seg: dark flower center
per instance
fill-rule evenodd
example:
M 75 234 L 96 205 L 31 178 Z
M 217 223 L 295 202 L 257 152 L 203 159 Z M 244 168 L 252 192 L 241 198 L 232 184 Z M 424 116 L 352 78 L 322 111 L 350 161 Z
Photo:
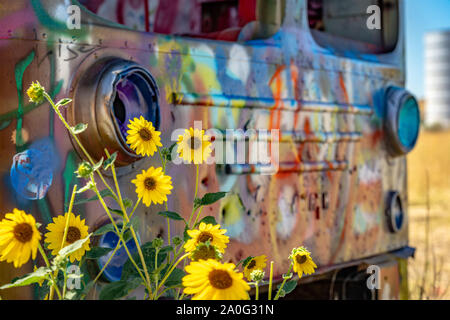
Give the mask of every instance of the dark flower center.
M 221 270 L 214 270 L 209 273 L 209 280 L 212 286 L 218 289 L 226 289 L 232 286 L 233 281 L 231 277 L 227 271 Z
M 142 140 L 147 141 L 151 140 L 152 136 L 150 131 L 146 128 L 142 128 L 141 130 L 140 128 L 139 134 L 142 139 Z
M 199 235 L 197 243 L 198 242 L 201 243 L 208 241 L 208 240 L 211 241 L 213 240 L 213 236 L 208 232 L 203 232 Z
M 154 178 L 149 177 L 144 180 L 144 184 L 146 189 L 152 191 L 150 190 L 154 190 L 156 186 L 156 182 Z
M 73 243 L 76 241 L 81 239 L 81 234 L 80 230 L 76 227 L 71 226 L 68 228 L 66 240 L 69 244 Z
M 33 234 L 33 230 L 31 226 L 27 223 L 23 223 L 16 225 L 14 228 L 14 235 L 17 240 L 23 243 L 29 242 L 31 239 Z
M 247 268 L 249 269 L 253 269 L 251 268 L 255 267 L 256 263 L 257 262 L 253 259 L 248 263 Z
M 191 137 L 190 140 L 190 147 L 193 151 L 194 150 L 198 149 L 201 145 L 201 140 L 199 138 L 195 137 Z
M 306 255 L 297 255 L 295 258 L 297 263 L 300 264 L 301 264 L 305 263 L 307 259 Z

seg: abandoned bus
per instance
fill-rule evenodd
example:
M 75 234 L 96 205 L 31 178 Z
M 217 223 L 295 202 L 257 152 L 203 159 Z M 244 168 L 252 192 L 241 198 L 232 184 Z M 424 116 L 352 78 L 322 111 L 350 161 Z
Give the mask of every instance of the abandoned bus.
M 301 285 L 287 299 L 407 299 L 407 260 L 415 252 L 408 245 L 406 154 L 412 150 L 418 137 L 420 120 L 417 101 L 405 88 L 404 2 L 399 0 L 65 0 L 18 0 L 0 4 L 0 95 L 2 102 L 0 109 L 0 217 L 16 208 L 21 208 L 46 225 L 55 216 L 67 212 L 73 185 L 84 185 L 74 172 L 84 156 L 48 103 L 35 104 L 28 101 L 26 91 L 32 81 L 39 81 L 55 101 L 68 96 L 73 102 L 60 110 L 70 124 L 87 123 L 87 129 L 78 137 L 95 161 L 107 157 L 104 150 L 117 153 L 116 164 L 119 183 L 124 196 L 131 198 L 135 191 L 130 182 L 138 172 L 156 163 L 158 158 L 143 158 L 135 154 L 126 143 L 126 124 L 133 118 L 143 116 L 160 131 L 162 144 L 170 145 L 176 141 L 174 130 L 199 125 L 205 130 L 215 129 L 215 142 L 225 138 L 219 133 L 233 132 L 223 153 L 227 160 L 199 165 L 198 193 L 226 191 L 226 196 L 203 210 L 229 231 L 230 242 L 224 260 L 236 263 L 250 255 L 266 254 L 269 261 L 274 261 L 273 280 L 279 282 L 289 266 L 288 257 L 293 247 L 303 245 L 309 249 L 318 267 L 314 274 L 300 278 Z M 196 166 L 167 165 L 175 187 L 168 199 L 168 207 L 187 219 L 191 213 L 189 204 L 195 193 L 191 186 L 196 176 Z M 166 218 L 156 214 L 163 206 L 140 207 L 137 211 L 141 241 L 167 235 Z M 92 233 L 109 219 L 97 202 L 87 201 L 92 194 L 84 193 L 75 200 L 74 211 L 85 219 Z M 118 280 L 127 255 L 118 253 L 100 278 L 100 285 Z M 270 163 L 249 160 L 251 138 L 271 146 Z M 11 289 L 1 292 L 3 298 L 37 298 L 34 290 Z M 0 285 L 20 274 L 9 264 L 0 262 Z M 106 233 L 96 240 L 104 247 L 113 247 L 118 239 Z M 183 236 L 184 225 L 173 224 L 171 234 Z M 106 260 L 98 259 L 90 268 L 102 268 Z M 113 185 L 111 173 L 105 172 L 105 179 Z M 240 161 L 238 149 L 245 153 Z M 376 274 L 375 282 L 368 278 Z

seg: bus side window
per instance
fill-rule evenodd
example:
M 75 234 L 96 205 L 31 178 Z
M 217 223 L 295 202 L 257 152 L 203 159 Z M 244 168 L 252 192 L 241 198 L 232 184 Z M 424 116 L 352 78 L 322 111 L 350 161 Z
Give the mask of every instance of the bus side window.
M 399 26 L 398 17 L 399 13 L 398 4 L 398 0 L 308 0 L 308 17 L 311 33 L 317 43 L 321 46 L 326 48 L 330 48 L 338 52 L 352 51 L 356 53 L 370 53 L 375 54 L 391 52 L 395 49 L 397 43 Z
M 107 20 L 118 23 L 135 30 L 190 37 L 228 41 L 242 41 L 268 38 L 277 32 L 283 20 L 286 0 L 148 0 L 80 0 L 86 9 Z

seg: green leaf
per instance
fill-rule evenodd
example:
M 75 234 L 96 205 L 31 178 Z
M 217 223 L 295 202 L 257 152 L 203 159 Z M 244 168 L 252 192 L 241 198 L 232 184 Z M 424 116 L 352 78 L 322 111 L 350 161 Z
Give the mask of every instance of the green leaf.
M 297 280 L 290 280 L 285 283 L 283 287 L 283 291 L 287 294 L 291 293 L 296 287 L 297 285 Z M 280 284 L 277 286 L 278 290 L 281 286 L 281 284 Z
M 215 219 L 215 217 L 211 216 L 207 216 L 203 218 L 194 226 L 198 226 L 201 222 L 204 222 L 206 224 L 210 224 L 217 225 L 217 223 Z
M 56 107 L 63 106 L 64 106 L 72 102 L 72 99 L 68 98 L 65 98 L 61 99 L 61 100 L 57 102 Z
M 185 275 L 185 273 L 182 269 L 176 268 L 175 268 L 167 279 L 164 284 L 166 288 L 169 287 L 181 287 L 182 285 L 182 279 Z
M 186 224 L 183 235 L 184 237 L 184 242 L 186 242 L 191 238 L 187 232 L 189 229 L 187 225 Z
M 172 153 L 173 148 L 177 145 L 177 142 L 175 142 L 168 148 L 170 153 Z
M 244 268 L 245 268 L 245 266 L 255 257 L 251 256 L 248 256 L 248 257 L 241 261 Z M 240 261 L 238 264 L 239 266 Z
M 124 234 L 123 237 L 124 242 L 127 243 L 128 243 L 129 240 L 132 239 L 132 234 L 130 230 L 131 229 L 127 229 Z
M 110 248 L 102 247 L 94 247 L 90 249 L 92 250 L 87 251 L 86 255 L 86 259 L 97 259 L 107 254 L 114 249 Z
M 96 194 L 95 196 L 91 197 L 91 198 L 74 201 L 74 205 L 78 205 L 83 204 L 89 202 L 98 200 L 98 198 Z M 109 197 L 113 197 L 113 195 L 109 189 L 105 189 L 101 191 L 100 190 L 100 194 L 102 198 Z
M 123 199 L 123 204 L 125 208 L 129 208 L 133 206 L 133 201 L 130 199 L 127 198 Z
M 122 217 L 123 217 L 123 213 L 122 210 L 118 209 L 115 209 L 108 207 L 109 211 L 118 215 Z
M 150 273 L 155 271 L 155 260 L 156 250 L 152 246 L 152 241 L 142 244 L 141 249 L 147 268 Z M 128 259 L 123 266 L 121 280 L 125 280 L 129 278 L 135 278 L 140 277 L 136 269 L 132 263 L 130 259 Z M 162 266 L 167 257 L 168 252 L 174 249 L 170 246 L 167 246 L 160 249 L 158 255 L 157 261 L 158 269 Z M 132 255 L 132 256 L 138 267 L 143 270 L 142 262 L 137 252 Z
M 87 129 L 88 125 L 83 123 L 80 123 L 78 124 L 73 127 L 71 127 L 72 133 L 76 135 L 81 133 Z
M 115 232 L 115 229 L 111 222 L 108 224 L 103 226 L 96 230 L 93 234 L 95 236 L 97 236 L 105 234 L 109 232 Z
M 140 225 L 140 221 L 139 217 L 136 216 L 132 218 L 129 222 L 127 226 L 130 227 L 132 226 L 135 231 L 138 230 L 139 230 Z
M 102 165 L 104 158 L 103 160 L 103 156 L 95 165 L 94 163 L 93 170 L 94 171 L 95 171 L 99 169 Z
M 84 186 L 76 191 L 76 194 L 79 194 L 84 192 L 88 190 L 92 190 L 94 186 L 92 181 L 88 181 L 85 186 Z
M 81 299 L 88 295 L 89 291 L 94 287 L 95 283 L 91 281 L 92 282 L 87 283 L 85 287 L 80 290 L 77 291 L 77 295 L 76 299 Z
M 170 211 L 160 211 L 162 212 L 158 212 L 158 215 L 174 220 L 184 220 L 178 213 Z
M 52 272 L 50 268 L 42 267 L 40 267 L 35 271 L 21 278 L 16 279 L 16 280 L 9 284 L 3 285 L 0 289 L 1 290 L 9 288 L 16 287 L 26 286 L 31 284 L 40 282 L 42 280 L 46 279 L 48 275 Z
M 77 294 L 77 292 L 75 291 L 67 291 L 64 297 L 64 300 L 74 300 L 76 298 Z
M 173 148 L 177 145 L 177 142 L 173 143 L 167 150 L 168 150 L 167 153 L 166 158 L 168 161 L 172 161 L 172 152 Z
M 224 197 L 226 196 L 227 192 L 218 192 L 216 193 L 208 193 L 203 196 L 199 203 L 204 206 L 212 204 Z
M 105 170 L 107 170 L 115 161 L 117 157 L 117 151 L 110 155 L 110 156 L 103 164 L 104 171 Z
M 141 283 L 141 279 L 136 278 L 128 280 L 121 280 L 114 282 L 106 284 L 102 289 L 99 295 L 99 300 L 113 300 L 122 298 L 129 294 L 133 290 L 137 288 Z
M 64 258 L 68 256 L 82 247 L 85 242 L 87 242 L 92 234 L 92 233 L 85 238 L 78 240 L 71 244 L 63 248 L 58 252 L 58 256 Z

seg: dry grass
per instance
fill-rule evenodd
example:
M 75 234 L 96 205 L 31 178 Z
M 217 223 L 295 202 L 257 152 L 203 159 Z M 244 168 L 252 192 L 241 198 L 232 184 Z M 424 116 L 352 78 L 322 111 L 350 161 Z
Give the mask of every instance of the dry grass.
M 422 132 L 417 145 L 408 157 L 408 179 L 410 232 L 410 245 L 417 249 L 415 259 L 411 259 L 409 263 L 409 283 L 411 299 L 450 299 L 450 260 L 447 255 L 450 244 L 450 131 L 440 132 Z M 429 189 L 427 193 L 427 173 L 429 177 Z M 427 207 L 427 195 L 429 195 L 429 211 Z M 429 232 L 427 237 L 427 221 L 429 225 Z M 429 245 L 427 251 L 427 238 Z
M 419 138 L 418 144 L 408 156 L 408 184 L 409 202 L 410 206 L 426 206 L 426 172 L 428 169 L 430 181 L 430 202 L 432 208 L 440 208 L 445 211 L 450 209 L 450 130 L 441 132 L 430 132 L 422 131 Z

